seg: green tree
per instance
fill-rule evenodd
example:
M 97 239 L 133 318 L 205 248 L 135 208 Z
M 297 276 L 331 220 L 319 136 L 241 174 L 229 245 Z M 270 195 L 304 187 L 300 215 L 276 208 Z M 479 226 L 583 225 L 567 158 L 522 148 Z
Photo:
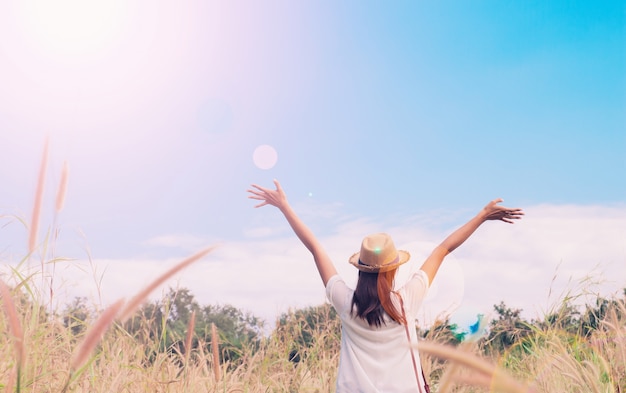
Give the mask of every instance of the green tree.
M 608 314 L 612 311 L 615 312 L 617 317 L 621 319 L 626 318 L 624 314 L 624 308 L 619 305 L 623 305 L 626 300 L 626 288 L 623 289 L 623 299 L 608 299 L 601 297 L 596 297 L 595 306 L 587 305 L 580 319 L 580 332 L 582 336 L 588 337 L 594 332 L 602 328 L 602 321 L 606 319 Z
M 445 320 L 441 321 L 437 321 L 428 329 L 422 333 L 420 329 L 418 329 L 418 334 L 428 340 L 455 346 L 459 344 L 464 340 L 467 333 L 465 332 L 460 332 L 457 324 L 450 324 L 449 317 Z
M 561 303 L 558 309 L 544 316 L 543 321 L 533 321 L 533 325 L 544 330 L 549 329 L 558 329 L 573 335 L 578 334 L 580 330 L 580 312 L 577 307 L 572 305 L 569 299 L 565 299 Z
M 494 305 L 494 309 L 499 317 L 491 321 L 489 329 L 489 333 L 485 341 L 485 350 L 489 353 L 501 353 L 508 349 L 514 345 L 519 343 L 532 332 L 532 326 L 528 322 L 521 318 L 522 309 L 512 309 L 507 307 L 503 301 L 499 305 Z
M 317 351 L 332 351 L 338 348 L 338 344 L 340 341 L 340 320 L 334 308 L 329 304 L 318 305 L 294 310 L 282 314 L 279 318 L 276 329 L 274 334 L 281 340 L 288 343 L 289 352 L 288 356 L 290 361 L 297 363 L 305 358 L 309 358 L 312 353 L 317 353 Z
M 263 320 L 255 316 L 251 313 L 243 311 L 231 305 L 209 305 L 202 308 L 199 319 L 196 323 L 196 331 L 206 342 L 210 342 L 211 330 L 211 325 L 214 323 L 218 329 L 221 345 L 220 345 L 223 361 L 236 361 L 242 356 L 245 351 L 250 351 L 254 352 L 258 349 L 262 333 L 262 329 L 264 324 Z
M 153 352 L 166 352 L 183 354 L 190 349 L 197 348 L 202 344 L 204 351 L 211 351 L 211 325 L 215 324 L 219 332 L 220 350 L 222 357 L 222 361 L 236 362 L 246 350 L 254 350 L 258 349 L 262 331 L 263 321 L 252 314 L 243 311 L 231 305 L 212 305 L 200 306 L 189 289 L 185 288 L 175 289 L 171 288 L 162 300 L 147 303 L 141 307 L 138 313 L 125 324 L 125 329 L 139 339 L 146 343 Z M 193 312 L 196 316 L 192 343 L 191 348 L 184 348 L 184 342 Z
M 62 318 L 64 326 L 69 329 L 74 336 L 78 336 L 86 330 L 88 322 L 92 317 L 92 313 L 87 304 L 87 299 L 84 297 L 75 297 L 69 305 L 66 305 L 62 313 Z

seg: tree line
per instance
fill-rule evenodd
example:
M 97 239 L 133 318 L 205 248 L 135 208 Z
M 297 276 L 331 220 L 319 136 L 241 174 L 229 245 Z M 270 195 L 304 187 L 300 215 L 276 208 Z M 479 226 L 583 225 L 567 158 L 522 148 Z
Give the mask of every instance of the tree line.
M 266 339 L 263 330 L 265 321 L 250 313 L 230 305 L 200 305 L 188 288 L 170 289 L 162 299 L 145 303 L 133 317 L 123 324 L 123 328 L 132 336 L 144 344 L 152 359 L 159 353 L 180 353 L 202 347 L 207 352 L 213 351 L 212 345 L 219 344 L 220 360 L 236 366 L 244 353 L 253 354 Z M 582 308 L 574 306 L 570 300 L 563 301 L 559 307 L 538 320 L 527 320 L 522 317 L 522 309 L 509 308 L 503 301 L 493 307 L 495 317 L 486 325 L 479 314 L 476 324 L 470 327 L 470 331 L 463 331 L 448 319 L 436 323 L 428 329 L 418 329 L 418 334 L 426 339 L 436 337 L 438 341 L 457 346 L 471 336 L 477 339 L 486 354 L 497 355 L 515 346 L 519 346 L 536 332 L 551 328 L 561 329 L 568 334 L 584 338 L 601 328 L 601 322 L 609 312 L 623 313 L 624 308 L 618 307 L 618 302 L 626 302 L 626 288 L 621 299 L 597 297 L 594 304 L 587 304 Z M 288 359 L 295 363 L 311 356 L 312 351 L 332 351 L 338 349 L 340 337 L 340 321 L 334 309 L 328 304 L 287 311 L 280 315 L 270 336 L 286 345 Z M 77 337 L 84 333 L 95 313 L 85 298 L 77 297 L 62 311 L 63 324 Z M 184 341 L 192 324 L 193 334 L 190 348 L 185 348 Z M 211 332 L 213 324 L 219 332 L 219 343 L 213 343 Z M 626 315 L 619 315 L 621 321 Z M 192 314 L 195 320 L 191 324 Z

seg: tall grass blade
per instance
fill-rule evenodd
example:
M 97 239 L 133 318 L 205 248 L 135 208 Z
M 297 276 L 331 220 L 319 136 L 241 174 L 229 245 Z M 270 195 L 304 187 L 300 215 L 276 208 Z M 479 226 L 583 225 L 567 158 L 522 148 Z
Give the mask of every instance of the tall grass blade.
M 52 231 L 53 240 L 51 246 L 51 253 L 50 262 L 52 265 L 52 271 L 49 277 L 49 305 L 52 313 L 52 309 L 54 294 L 54 281 L 56 270 L 55 246 L 58 239 L 59 233 L 60 231 L 57 226 L 57 221 L 59 213 L 61 212 L 64 206 L 67 189 L 69 170 L 68 162 L 64 161 L 56 197 L 54 220 Z
M 69 170 L 69 166 L 67 161 L 64 162 L 56 198 L 56 204 L 55 206 L 57 214 L 62 210 L 64 206 L 67 189 L 68 181 Z
M 190 265 L 205 256 L 216 248 L 216 246 L 211 246 L 182 261 L 167 271 L 156 279 L 145 288 L 142 290 L 129 301 L 121 312 L 119 319 L 123 323 L 131 316 L 156 288 L 163 284 L 167 280 L 177 273 Z
M 219 382 L 220 378 L 221 378 L 219 358 L 219 342 L 216 325 L 212 322 L 212 327 L 211 344 L 213 359 L 213 366 L 214 374 L 216 382 Z
M 188 324 L 186 337 L 185 342 L 185 366 L 189 365 L 188 364 L 191 352 L 192 346 L 192 341 L 194 333 L 196 313 L 195 309 L 192 313 Z
M 8 321 L 8 324 L 14 339 L 16 362 L 16 371 L 17 379 L 16 383 L 17 391 L 20 392 L 20 376 L 23 364 L 24 364 L 24 354 L 23 333 L 14 303 L 10 293 L 9 287 L 0 279 L 0 295 Z
M 488 376 L 494 385 L 497 385 L 503 391 L 513 393 L 527 393 L 535 391 L 523 385 L 508 375 L 502 370 L 491 364 L 485 360 L 466 352 L 457 349 L 448 345 L 439 344 L 421 341 L 417 346 L 419 350 L 442 359 L 446 359 L 453 362 L 458 363 L 477 371 L 484 376 Z M 486 380 L 483 378 L 479 377 L 478 380 Z
M 38 239 L 38 233 L 44 190 L 46 173 L 47 171 L 48 151 L 49 141 L 46 139 L 43 153 L 35 195 L 35 199 L 31 221 L 29 239 L 29 253 L 32 253 L 36 247 Z
M 116 315 L 124 304 L 124 299 L 121 299 L 116 302 L 105 309 L 86 334 L 82 342 L 72 359 L 71 364 L 72 370 L 76 370 L 82 366 L 101 339 L 111 323 L 115 320 Z

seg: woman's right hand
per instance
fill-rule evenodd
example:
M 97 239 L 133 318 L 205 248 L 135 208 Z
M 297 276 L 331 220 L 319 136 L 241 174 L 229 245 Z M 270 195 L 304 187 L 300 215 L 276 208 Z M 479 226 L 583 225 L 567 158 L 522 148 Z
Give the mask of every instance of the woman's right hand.
M 246 190 L 251 194 L 247 198 L 263 201 L 259 204 L 253 207 L 258 208 L 267 205 L 271 205 L 281 209 L 288 204 L 286 196 L 279 182 L 274 178 L 274 183 L 276 187 L 276 190 L 268 189 L 255 184 L 250 185 L 255 189 L 250 189 Z

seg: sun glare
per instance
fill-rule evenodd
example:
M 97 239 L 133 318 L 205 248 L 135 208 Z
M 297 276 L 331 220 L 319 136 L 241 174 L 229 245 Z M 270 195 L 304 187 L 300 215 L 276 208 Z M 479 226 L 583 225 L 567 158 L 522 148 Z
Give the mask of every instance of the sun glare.
M 82 53 L 94 51 L 101 49 L 113 41 L 121 26 L 120 19 L 123 15 L 121 3 L 116 1 L 74 0 L 35 0 L 22 2 L 24 21 L 23 25 L 27 31 L 35 40 L 39 44 L 52 51 L 64 53 Z

